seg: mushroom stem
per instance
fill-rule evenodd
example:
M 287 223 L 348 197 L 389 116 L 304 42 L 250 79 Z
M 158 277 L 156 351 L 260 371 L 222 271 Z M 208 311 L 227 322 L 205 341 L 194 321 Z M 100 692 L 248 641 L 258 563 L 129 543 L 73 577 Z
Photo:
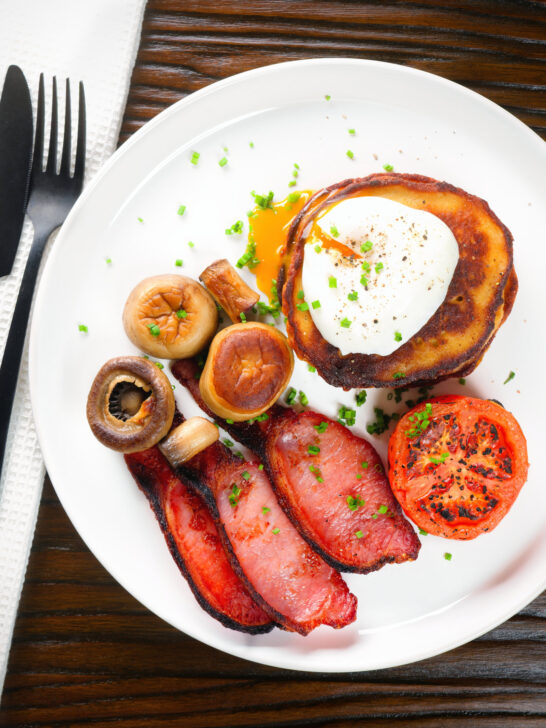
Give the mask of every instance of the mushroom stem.
M 200 274 L 200 279 L 214 298 L 225 311 L 233 323 L 241 322 L 241 313 L 246 315 L 259 300 L 259 295 L 249 287 L 229 262 L 225 259 L 215 261 Z
M 187 420 L 170 432 L 168 436 L 159 443 L 159 448 L 175 469 L 215 442 L 219 439 L 219 430 L 212 422 L 201 417 L 197 416 Z

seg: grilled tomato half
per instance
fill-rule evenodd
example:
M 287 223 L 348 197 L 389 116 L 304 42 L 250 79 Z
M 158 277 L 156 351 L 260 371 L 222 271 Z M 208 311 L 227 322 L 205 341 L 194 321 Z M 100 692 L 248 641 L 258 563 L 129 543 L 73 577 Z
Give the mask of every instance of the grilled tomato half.
M 394 494 L 406 514 L 422 529 L 429 533 L 446 538 L 467 540 L 494 529 L 510 509 L 527 478 L 528 466 L 526 440 L 518 423 L 512 414 L 493 401 L 453 395 L 433 398 L 412 409 L 400 419 L 389 441 L 389 481 Z

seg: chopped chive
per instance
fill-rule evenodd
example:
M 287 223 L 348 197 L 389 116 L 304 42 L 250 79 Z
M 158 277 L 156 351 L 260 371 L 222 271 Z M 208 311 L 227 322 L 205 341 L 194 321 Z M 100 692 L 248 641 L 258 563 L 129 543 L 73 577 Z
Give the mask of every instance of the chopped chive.
M 392 170 L 394 169 L 393 165 L 389 164 L 384 164 L 383 167 L 384 170 L 388 172 L 394 171 Z
M 184 266 L 183 265 L 183 260 L 181 259 L 177 259 L 175 262 L 175 266 L 180 267 Z
M 160 332 L 160 327 L 156 324 L 149 324 L 148 327 L 152 336 L 156 337 L 159 336 Z
M 348 294 L 348 300 L 352 301 L 356 301 L 358 298 L 358 294 L 356 291 L 352 291 L 352 292 Z
M 257 194 L 252 190 L 251 194 L 257 206 L 264 210 L 272 207 L 272 203 L 274 196 L 273 191 L 269 191 L 267 196 Z
M 228 424 L 232 424 L 235 422 L 231 419 L 226 419 L 226 423 Z
M 334 237 L 338 237 L 339 235 L 339 231 L 335 225 L 332 225 L 330 228 L 330 234 Z
M 296 305 L 296 308 L 301 311 L 305 311 L 309 310 L 309 305 L 307 302 L 303 302 L 301 303 Z
M 291 187 L 297 186 L 295 185 L 297 184 L 296 180 L 292 180 L 288 182 L 288 186 Z
M 318 446 L 314 446 L 310 445 L 307 450 L 308 454 L 312 455 L 316 455 L 320 453 L 320 449 Z
M 365 505 L 365 501 L 358 496 L 354 497 L 348 494 L 346 501 L 351 511 L 355 511 L 361 506 Z
M 188 312 L 183 309 L 180 309 L 176 311 L 176 316 L 180 319 L 186 318 L 188 314 L 186 313 Z
M 251 142 L 249 142 L 249 147 L 253 149 L 254 148 L 254 144 L 251 140 Z
M 299 393 L 299 399 L 300 403 L 304 406 L 308 406 L 309 402 L 307 395 L 304 392 L 300 390 Z
M 370 251 L 373 247 L 373 243 L 369 240 L 368 240 L 361 244 L 360 248 L 361 252 L 366 252 Z
M 186 210 L 186 206 L 184 205 L 180 205 L 178 209 L 177 214 L 180 216 L 184 215 L 184 214 Z
M 388 509 L 388 506 L 386 505 L 380 505 L 380 506 L 377 511 L 379 514 L 383 514 L 387 513 Z
M 396 331 L 394 334 L 394 339 L 397 343 L 398 342 L 402 341 L 402 335 L 400 332 Z
M 316 300 L 312 302 L 311 305 L 313 309 L 317 309 L 321 307 L 320 301 L 318 300 Z
M 328 424 L 326 421 L 322 421 L 319 425 L 315 425 L 314 427 L 319 433 L 323 433 L 327 430 Z
M 278 527 L 276 527 L 272 529 L 272 533 L 275 535 L 276 535 L 280 532 L 280 528 Z
M 138 217 L 137 220 L 141 223 L 145 222 L 143 220 L 143 218 L 139 217 Z
M 355 534 L 358 539 L 362 538 L 364 534 L 363 533 L 361 530 L 357 530 L 355 533 Z
M 356 132 L 354 128 L 350 128 L 352 129 L 348 129 L 348 133 L 351 135 L 355 135 Z
M 427 532 L 423 529 L 419 527 L 418 531 L 420 535 L 424 535 L 424 536 L 428 535 L 428 532 Z
M 291 387 L 286 397 L 286 403 L 289 405 L 293 404 L 296 398 L 297 394 L 297 390 L 292 387 Z
M 384 264 L 382 262 L 378 262 L 375 266 L 375 272 L 378 273 L 384 268 Z
M 400 379 L 405 377 L 405 374 L 401 372 L 397 372 L 393 374 L 393 379 Z
M 329 101 L 331 98 L 332 97 L 328 94 L 327 94 L 324 96 L 325 100 Z
M 79 331 L 84 333 L 88 333 L 88 328 L 87 326 L 83 324 L 79 324 L 78 329 Z
M 261 462 L 258 466 L 258 470 L 262 471 L 264 468 L 264 466 Z
M 247 481 L 250 479 L 250 474 L 249 472 L 245 470 L 241 475 L 241 477 Z
M 434 456 L 429 457 L 429 461 L 436 465 L 441 464 L 443 464 L 448 457 L 449 457 L 449 453 L 445 452 L 441 453 L 441 454 L 439 458 L 433 457 Z
M 511 370 L 507 378 L 504 382 L 504 384 L 505 384 L 512 380 L 515 376 L 515 372 Z
M 368 463 L 367 461 L 363 461 L 361 464 L 361 466 L 363 469 L 367 469 L 368 467 Z
M 316 253 L 320 253 L 322 249 L 320 245 L 319 246 L 318 244 L 314 246 L 314 249 Z
M 229 228 L 225 229 L 225 234 L 228 235 L 236 234 L 240 234 L 243 232 L 244 224 L 242 220 L 237 220 L 236 222 L 232 224 Z
M 361 390 L 363 391 L 358 392 L 355 397 L 356 401 L 356 405 L 359 407 L 363 405 L 366 401 L 367 397 L 367 393 L 366 390 Z
M 189 240 L 188 245 L 190 248 L 194 248 L 194 244 L 191 240 L 190 242 Z
M 328 280 L 330 289 L 331 288 L 337 288 L 337 279 L 333 276 L 329 276 Z
M 200 153 L 193 151 L 190 160 L 193 165 L 197 165 L 200 157 Z
M 297 294 L 297 298 L 301 300 L 305 299 L 304 298 L 304 294 L 303 290 L 300 289 Z
M 288 202 L 293 203 L 297 202 L 301 196 L 301 192 L 293 192 L 289 194 L 287 198 Z
M 239 315 L 242 323 L 246 323 L 247 321 L 247 320 L 246 316 L 244 312 L 241 312 Z
M 363 261 L 361 264 L 361 269 L 368 273 L 370 272 L 370 265 L 368 261 Z
M 227 165 L 228 163 L 228 161 L 226 157 L 225 156 L 219 160 L 218 163 L 220 167 L 223 167 Z
M 308 364 L 308 368 L 307 366 L 309 372 L 314 373 L 316 372 L 316 368 L 312 365 Z
M 265 506 L 263 506 L 262 509 L 262 513 L 265 514 L 269 513 L 272 510 L 269 507 Z
M 448 552 L 445 552 L 444 555 L 444 559 L 448 561 L 452 560 L 452 554 Z
M 340 321 L 340 325 L 345 328 L 349 328 L 350 327 L 352 322 L 347 318 L 346 317 Z
M 234 443 L 229 439 L 224 437 L 223 442 L 227 447 L 233 447 Z
M 362 275 L 360 279 L 360 283 L 365 287 L 369 286 L 368 285 L 368 278 L 364 275 Z
M 107 264 L 111 264 L 112 263 L 112 259 L 109 257 L 105 259 L 105 261 Z
M 466 379 L 464 378 L 459 378 L 459 384 L 464 386 L 466 383 Z
M 350 149 L 346 151 L 346 156 L 351 159 L 354 159 L 354 152 Z

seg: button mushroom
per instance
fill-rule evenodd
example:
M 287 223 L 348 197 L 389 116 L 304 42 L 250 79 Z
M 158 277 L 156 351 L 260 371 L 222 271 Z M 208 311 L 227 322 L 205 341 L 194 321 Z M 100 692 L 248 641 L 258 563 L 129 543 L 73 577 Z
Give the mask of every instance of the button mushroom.
M 171 464 L 175 468 L 186 462 L 219 439 L 219 432 L 217 427 L 207 419 L 197 416 L 187 420 L 172 430 L 166 438 L 159 444 L 159 448 Z
M 287 385 L 293 371 L 293 354 L 285 336 L 277 330 L 265 324 L 254 322 L 231 325 L 218 333 L 212 341 L 199 384 L 201 394 L 205 402 L 213 412 L 221 417 L 241 421 L 256 417 L 266 411 L 278 398 Z
M 123 313 L 123 322 L 126 333 L 133 344 L 148 354 L 160 358 L 175 359 L 188 358 L 198 353 L 213 336 L 218 324 L 218 315 L 215 303 L 210 295 L 197 281 L 185 276 L 167 274 L 150 277 L 140 282 L 129 295 Z
M 259 295 L 248 286 L 237 272 L 225 258 L 214 262 L 201 273 L 200 279 L 215 299 L 226 312 L 233 323 L 237 323 L 244 319 L 259 299 Z
M 87 403 L 87 419 L 95 437 L 104 445 L 119 452 L 128 453 L 144 450 L 154 445 L 166 435 L 172 425 L 175 409 L 175 402 L 171 385 L 165 374 L 151 362 L 139 356 L 124 356 L 111 359 L 105 363 L 96 376 L 90 390 Z

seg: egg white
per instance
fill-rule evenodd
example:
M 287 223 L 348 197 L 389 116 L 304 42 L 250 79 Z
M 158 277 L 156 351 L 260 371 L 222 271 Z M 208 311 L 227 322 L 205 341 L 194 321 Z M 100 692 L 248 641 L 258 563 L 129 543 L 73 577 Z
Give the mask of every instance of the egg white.
M 457 242 L 450 228 L 436 216 L 428 212 L 414 209 L 389 199 L 375 196 L 347 198 L 329 208 L 317 222 L 322 231 L 363 257 L 352 257 L 332 248 L 319 248 L 311 235 L 305 247 L 302 274 L 302 288 L 313 320 L 322 336 L 345 355 L 353 353 L 389 355 L 416 334 L 432 316 L 443 302 L 458 261 L 459 251 Z M 371 250 L 362 252 L 360 246 L 368 241 L 372 243 Z M 361 268 L 364 260 L 371 266 L 368 273 Z M 367 287 L 360 281 L 363 274 L 367 280 Z M 348 296 L 357 293 L 357 300 L 349 300 Z

